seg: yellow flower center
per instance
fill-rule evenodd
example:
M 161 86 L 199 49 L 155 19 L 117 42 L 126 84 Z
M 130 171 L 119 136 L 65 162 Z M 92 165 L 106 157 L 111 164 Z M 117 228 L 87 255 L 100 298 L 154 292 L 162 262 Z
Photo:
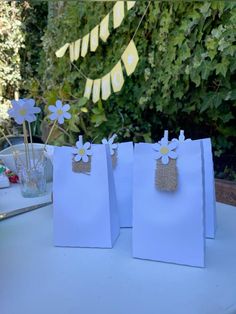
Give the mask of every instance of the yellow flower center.
M 79 151 L 79 155 L 83 156 L 85 154 L 85 150 L 83 149 L 79 149 L 78 153 Z
M 19 113 L 21 116 L 25 116 L 26 114 L 26 110 L 25 109 L 21 109 L 20 111 L 19 109 Z
M 62 115 L 63 113 L 62 109 L 58 109 L 57 112 L 58 115 Z
M 160 150 L 161 154 L 164 155 L 168 154 L 169 150 L 169 148 L 167 147 L 162 147 Z

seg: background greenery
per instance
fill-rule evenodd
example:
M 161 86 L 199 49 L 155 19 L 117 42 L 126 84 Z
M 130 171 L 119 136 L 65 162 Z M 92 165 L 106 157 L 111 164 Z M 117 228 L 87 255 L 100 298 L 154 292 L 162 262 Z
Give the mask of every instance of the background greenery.
M 120 58 L 131 38 L 149 1 L 138 1 L 135 7 L 128 12 L 121 26 L 116 30 L 110 29 L 111 34 L 106 44 L 102 42 L 95 53 L 89 52 L 85 58 L 81 58 L 72 65 L 69 60 L 68 52 L 62 59 L 56 58 L 55 51 L 65 43 L 76 40 L 84 35 L 100 22 L 113 6 L 115 2 L 55 1 L 49 0 L 48 3 L 43 1 L 31 2 L 31 7 L 25 15 L 26 35 L 25 43 L 26 47 L 22 67 L 23 84 L 21 86 L 21 94 L 35 97 L 43 108 L 46 116 L 48 105 L 53 104 L 58 97 L 72 104 L 73 119 L 64 126 L 66 133 L 58 130 L 53 141 L 57 144 L 73 143 L 80 132 L 88 138 L 98 142 L 105 136 L 113 132 L 119 133 L 119 140 L 154 141 L 161 137 L 164 129 L 169 129 L 171 136 L 176 136 L 180 129 L 184 129 L 187 136 L 193 138 L 212 137 L 215 156 L 232 155 L 236 154 L 236 44 L 236 1 L 191 2 L 181 1 L 153 1 L 135 39 L 140 58 L 137 69 L 131 77 L 126 77 L 124 86 L 121 92 L 113 95 L 106 101 L 95 104 L 83 98 L 85 79 L 81 76 L 76 67 L 92 78 L 100 77 L 110 71 Z M 230 169 L 230 164 L 227 170 L 234 179 L 235 174 Z

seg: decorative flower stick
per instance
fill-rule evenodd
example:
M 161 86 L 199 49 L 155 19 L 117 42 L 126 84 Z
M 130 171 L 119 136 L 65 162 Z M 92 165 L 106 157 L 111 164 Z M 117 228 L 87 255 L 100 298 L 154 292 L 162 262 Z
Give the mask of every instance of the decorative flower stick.
M 28 135 L 26 125 L 26 120 L 29 124 L 29 128 L 30 132 L 31 135 L 30 123 L 37 120 L 35 114 L 40 112 L 41 108 L 35 107 L 35 101 L 32 99 L 19 99 L 18 101 L 14 100 L 12 100 L 12 108 L 8 110 L 9 116 L 13 118 L 17 124 L 23 124 L 24 141 L 25 149 L 26 167 L 29 172 L 31 166 L 30 157 L 28 138 Z M 32 153 L 33 163 L 35 166 L 35 158 L 33 144 L 32 139 L 32 135 L 30 136 Z
M 70 109 L 70 105 L 68 104 L 63 105 L 62 102 L 63 101 L 57 100 L 55 105 L 50 105 L 48 108 L 51 113 L 49 116 L 49 119 L 54 122 L 50 131 L 45 142 L 43 150 L 42 157 L 39 159 L 41 160 L 44 154 L 44 152 L 52 134 L 56 126 L 57 121 L 59 125 L 60 124 L 63 124 L 65 119 L 69 119 L 71 118 L 71 114 L 68 112 Z

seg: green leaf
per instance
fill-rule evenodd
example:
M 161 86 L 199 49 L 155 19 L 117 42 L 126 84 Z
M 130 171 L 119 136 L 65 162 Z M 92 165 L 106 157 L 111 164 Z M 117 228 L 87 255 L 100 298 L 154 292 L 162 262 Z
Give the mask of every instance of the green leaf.
M 227 73 L 229 64 L 229 61 L 226 59 L 225 59 L 220 63 L 215 65 L 216 73 L 216 75 L 222 74 L 225 77 Z

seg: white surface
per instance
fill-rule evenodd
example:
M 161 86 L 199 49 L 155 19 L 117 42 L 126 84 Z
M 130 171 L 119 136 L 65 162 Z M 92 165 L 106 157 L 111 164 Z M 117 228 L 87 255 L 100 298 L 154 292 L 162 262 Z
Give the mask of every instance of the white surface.
M 236 208 L 217 203 L 218 227 L 215 240 L 207 239 L 206 244 L 206 268 L 197 268 L 135 259 L 131 258 L 131 229 L 121 230 L 121 234 L 113 249 L 97 249 L 57 248 L 53 246 L 52 213 L 52 206 L 43 208 L 0 222 L 0 314 L 7 314 L 160 314 L 236 314 Z
M 90 174 L 76 173 L 72 171 L 73 148 L 67 147 L 55 147 L 54 158 L 53 194 L 54 202 L 54 233 L 55 245 L 60 246 L 99 247 L 112 247 L 119 234 L 119 220 L 116 200 L 113 174 L 110 153 L 108 145 L 92 145 L 91 170 Z
M 176 150 L 178 157 L 176 161 L 176 165 L 178 170 L 178 185 L 176 191 L 172 192 L 165 192 L 158 190 L 155 184 L 156 162 L 154 149 L 152 144 L 135 144 L 134 163 L 133 196 L 133 251 L 134 257 L 194 266 L 204 267 L 204 256 L 205 246 L 204 223 L 203 190 L 202 153 L 200 141 L 191 141 L 181 144 Z
M 52 201 L 51 200 L 51 186 L 52 186 L 49 182 L 47 185 L 47 191 L 45 195 L 43 196 L 38 197 L 34 198 L 24 198 L 21 194 L 20 188 L 20 184 L 11 184 L 9 188 L 1 189 L 0 190 L 0 214 L 4 212 L 8 212 L 14 210 L 19 209 L 30 206 L 44 203 Z

